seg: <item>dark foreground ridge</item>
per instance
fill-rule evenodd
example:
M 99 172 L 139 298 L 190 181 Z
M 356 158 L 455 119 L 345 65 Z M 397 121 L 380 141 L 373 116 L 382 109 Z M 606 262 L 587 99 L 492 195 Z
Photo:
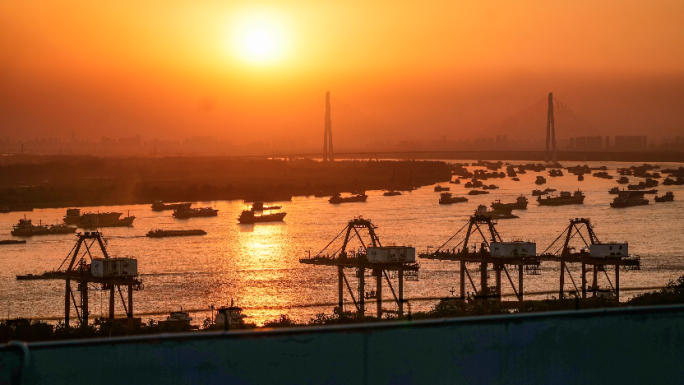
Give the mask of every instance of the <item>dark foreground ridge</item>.
M 465 383 L 546 384 L 610 384 L 679 383 L 684 373 L 681 365 L 684 355 L 680 342 L 684 339 L 684 306 L 636 307 L 463 318 L 355 325 L 340 325 L 324 328 L 292 328 L 254 331 L 185 333 L 25 344 L 15 341 L 0 348 L 0 382 L 11 384 L 46 384 L 100 383 L 115 384 L 146 383 L 180 384 L 211 383 L 270 384 L 274 382 L 292 384 L 409 384 Z
M 56 157 L 32 157 L 23 162 L 0 165 L 0 205 L 15 207 L 31 206 L 37 208 L 131 204 L 147 204 L 159 199 L 166 202 L 224 200 L 240 199 L 269 201 L 288 200 L 293 196 L 331 195 L 335 193 L 385 189 L 404 190 L 450 180 L 451 176 L 447 164 L 439 161 L 352 161 L 318 162 L 306 159 L 288 160 L 207 157 L 201 158 L 172 157 L 166 158 L 109 158 L 60 156 Z
M 401 317 L 387 313 L 382 319 L 366 315 L 360 316 L 355 312 L 340 312 L 334 307 L 331 315 L 321 313 L 305 323 L 298 323 L 284 314 L 273 320 L 267 322 L 261 327 L 241 321 L 229 328 L 233 330 L 262 329 L 360 324 L 396 321 L 412 321 L 454 318 L 469 318 L 487 316 L 506 316 L 525 313 L 541 313 L 577 310 L 639 307 L 645 312 L 663 305 L 684 305 L 684 275 L 674 281 L 670 281 L 664 288 L 638 295 L 624 303 L 617 303 L 612 299 L 597 297 L 582 299 L 577 296 L 572 296 L 561 300 L 555 299 L 536 301 L 527 301 L 520 308 L 513 310 L 501 307 L 496 301 L 490 301 L 486 298 L 475 298 L 468 302 L 452 297 L 441 299 L 430 311 L 410 313 Z M 151 335 L 165 333 L 189 332 L 193 329 L 189 323 L 158 322 L 152 319 L 138 327 L 130 328 L 118 323 L 110 323 L 105 318 L 94 324 L 82 324 L 67 327 L 61 319 L 55 326 L 40 320 L 20 319 L 0 320 L 0 344 L 15 340 L 31 342 L 35 341 L 76 340 L 133 335 Z M 207 318 L 195 334 L 205 334 L 212 331 L 223 330 L 225 326 L 213 323 Z

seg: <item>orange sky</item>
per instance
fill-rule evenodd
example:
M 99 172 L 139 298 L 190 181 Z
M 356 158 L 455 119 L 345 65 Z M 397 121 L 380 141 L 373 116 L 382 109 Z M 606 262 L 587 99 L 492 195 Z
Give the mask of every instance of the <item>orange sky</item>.
M 333 131 L 343 145 L 362 132 L 367 140 L 384 139 L 391 130 L 391 139 L 470 138 L 552 92 L 603 134 L 684 135 L 684 1 L 669 1 L 453 1 L 435 2 L 348 1 L 335 3 L 318 1 L 234 2 L 201 0 L 191 1 L 44 1 L 4 0 L 0 24 L 0 136 L 26 137 L 45 136 L 98 138 L 103 135 L 179 139 L 196 135 L 209 135 L 239 143 L 274 138 L 307 138 L 317 143 L 323 129 L 322 107 L 324 91 L 331 91 L 335 101 L 346 104 L 383 124 L 387 130 L 360 129 L 364 122 L 345 127 L 333 103 Z M 266 30 L 273 39 L 272 56 L 257 58 L 244 47 L 247 36 L 255 30 Z M 320 113 L 320 127 L 300 126 L 298 122 L 317 120 Z

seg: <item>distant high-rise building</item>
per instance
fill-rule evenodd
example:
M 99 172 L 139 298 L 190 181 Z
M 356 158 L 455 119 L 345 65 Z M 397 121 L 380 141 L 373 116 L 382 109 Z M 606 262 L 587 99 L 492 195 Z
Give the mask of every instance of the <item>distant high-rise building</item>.
M 576 137 L 575 140 L 575 150 L 580 151 L 586 151 L 587 149 L 587 137 Z
M 639 151 L 647 149 L 647 136 L 615 136 L 615 150 L 620 151 Z
M 587 136 L 586 144 L 587 150 L 588 151 L 601 151 L 602 149 L 602 137 L 600 136 Z
M 498 150 L 504 150 L 508 148 L 507 135 L 496 135 L 495 144 L 495 148 Z

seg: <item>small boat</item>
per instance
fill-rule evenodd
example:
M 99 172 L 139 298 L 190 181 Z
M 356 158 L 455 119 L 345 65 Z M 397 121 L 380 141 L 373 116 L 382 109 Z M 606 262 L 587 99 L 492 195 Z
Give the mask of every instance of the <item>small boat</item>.
M 75 227 L 71 227 L 65 224 L 45 225 L 40 224 L 34 225 L 31 220 L 25 218 L 19 220 L 18 224 L 14 225 L 10 235 L 17 236 L 49 235 L 58 234 L 67 234 L 74 233 L 78 229 Z
M 395 196 L 402 195 L 402 193 L 398 191 L 392 190 L 390 190 L 383 193 L 383 196 Z
M 491 190 L 498 189 L 499 187 L 493 184 L 489 185 L 486 185 L 481 188 L 484 190 Z
M 448 183 L 457 184 L 461 184 L 461 181 L 458 179 L 456 179 L 451 181 Z
M 244 323 L 244 318 L 248 317 L 242 313 L 243 309 L 235 305 L 231 298 L 231 303 L 229 307 L 228 306 L 224 306 L 217 308 L 217 314 L 215 320 L 215 324 L 220 325 L 228 326 L 230 328 L 241 327 Z M 213 304 L 212 309 L 213 311 Z
M 463 197 L 454 197 L 453 198 L 452 193 L 446 192 L 444 192 L 440 194 L 439 204 L 451 204 L 456 203 L 467 202 L 469 198 Z
M 146 235 L 148 237 L 158 238 L 165 237 L 185 236 L 202 235 L 207 235 L 206 231 L 200 229 L 186 230 L 169 230 L 158 229 L 149 231 Z
M 483 182 L 479 180 L 475 179 L 470 180 L 472 181 L 467 182 L 464 186 L 466 188 L 478 188 L 483 187 Z
M 153 203 L 151 207 L 153 211 L 174 210 L 176 210 L 181 207 L 190 208 L 192 204 L 193 203 L 181 203 L 167 204 L 163 203 L 163 201 L 158 200 Z
M 507 177 L 517 177 L 517 174 L 514 167 L 510 165 L 506 168 Z
M 214 209 L 210 207 L 196 208 L 186 208 L 182 207 L 174 211 L 173 216 L 176 218 L 182 219 L 196 217 L 210 217 L 218 215 L 218 210 Z
M 613 208 L 623 208 L 644 205 L 648 205 L 650 201 L 644 198 L 643 193 L 631 192 L 626 192 L 618 195 L 610 205 Z
M 263 201 L 254 201 L 250 209 L 252 211 L 260 211 L 277 210 L 281 209 L 281 206 L 276 205 L 272 206 L 265 206 Z
M 673 185 L 684 185 L 684 177 L 678 176 L 675 181 L 675 179 L 667 178 L 663 181 L 663 185 L 668 185 L 666 186 Z
M 542 176 L 537 176 L 534 184 L 541 185 L 546 183 L 546 178 L 545 178 Z
M 26 240 L 0 240 L 0 245 L 15 244 L 25 244 L 26 242 Z
M 438 185 L 434 187 L 434 191 L 436 192 L 449 191 L 450 189 L 450 187 L 443 187 L 440 185 Z
M 627 184 L 629 183 L 629 179 L 627 177 L 623 176 L 617 180 L 618 185 L 619 184 Z
M 611 194 L 618 194 L 622 193 L 631 192 L 645 194 L 657 194 L 658 190 L 657 189 L 645 190 L 620 190 L 619 188 L 615 187 L 609 190 L 610 195 Z
M 592 176 L 601 178 L 606 179 L 613 179 L 613 176 L 609 175 L 607 172 L 603 171 L 592 174 Z
M 633 185 L 628 185 L 628 189 L 631 190 L 640 190 L 644 189 L 658 186 L 659 182 L 653 179 L 649 178 L 645 179 L 647 180 L 637 183 L 639 184 Z
M 368 197 L 365 193 L 363 194 L 358 194 L 347 197 L 342 197 L 340 193 L 338 193 L 334 195 L 329 199 L 329 203 L 334 204 L 346 203 L 353 202 L 364 202 L 366 201 Z
M 532 192 L 532 196 L 539 196 L 548 194 L 548 192 L 544 190 L 545 191 L 539 190 L 533 190 Z
M 514 177 L 510 180 L 515 181 L 519 181 L 521 180 L 517 177 Z
M 559 196 L 553 196 L 555 197 L 548 196 L 543 199 L 540 197 L 537 198 L 538 203 L 541 205 L 548 205 L 553 206 L 562 205 L 579 204 L 583 204 L 585 197 L 581 191 L 577 190 L 576 192 L 572 193 L 566 191 L 562 191 Z
M 129 216 L 121 218 L 122 213 L 117 212 L 93 213 L 89 213 L 81 214 L 81 210 L 77 208 L 68 209 L 63 220 L 66 224 L 74 224 L 81 228 L 89 229 L 103 227 L 108 227 L 131 226 L 136 216 Z
M 283 221 L 286 214 L 285 212 L 269 213 L 270 214 L 255 215 L 254 211 L 248 210 L 244 210 L 238 218 L 239 223 L 244 224 L 251 224 L 259 222 L 272 222 Z
M 516 202 L 512 203 L 503 203 L 499 200 L 497 200 L 491 204 L 492 209 L 497 210 L 504 210 L 523 209 L 527 209 L 528 201 L 525 196 L 522 195 L 516 198 Z
M 583 174 L 579 174 L 581 175 L 577 175 L 579 176 L 577 177 L 578 181 L 583 181 L 584 179 L 584 178 Z
M 476 195 L 489 194 L 489 191 L 476 190 L 472 190 L 470 191 L 469 191 L 468 195 Z
M 561 170 L 555 169 L 551 169 L 548 173 L 549 176 L 552 177 L 556 177 L 563 176 L 563 172 Z
M 187 312 L 183 312 L 181 306 L 181 310 L 178 312 L 170 312 L 170 314 L 167 318 L 166 322 L 180 322 L 189 324 L 192 320 L 192 319 Z
M 512 219 L 519 218 L 519 216 L 512 214 L 511 210 L 505 210 L 507 209 L 499 210 L 487 210 L 487 207 L 484 205 L 479 205 L 476 211 L 475 210 L 475 215 L 480 216 L 484 216 L 488 217 L 492 219 Z
M 168 328 L 185 330 L 190 329 L 199 329 L 199 325 L 191 325 L 191 321 L 194 319 L 190 317 L 189 312 L 184 312 L 182 306 L 180 311 L 170 313 L 166 320 L 160 320 L 159 323 L 160 328 L 164 329 Z
M 87 213 L 82 215 L 82 218 L 79 224 L 79 227 L 87 229 L 92 229 L 102 227 L 115 227 L 132 226 L 135 216 L 129 216 L 122 218 L 110 219 L 106 219 L 98 214 L 94 213 Z M 122 215 L 117 213 L 115 214 Z
M 666 194 L 660 197 L 657 196 L 654 198 L 655 202 L 661 203 L 665 202 L 669 202 L 674 201 L 674 195 L 671 191 L 667 191 Z

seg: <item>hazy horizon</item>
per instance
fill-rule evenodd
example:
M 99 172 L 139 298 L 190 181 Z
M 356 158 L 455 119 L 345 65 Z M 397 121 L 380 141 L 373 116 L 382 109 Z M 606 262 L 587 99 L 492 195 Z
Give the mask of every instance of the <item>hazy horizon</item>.
M 226 4 L 214 1 L 137 3 L 25 2 L 11 1 L 5 4 L 0 26 L 0 137 L 23 139 L 46 137 L 97 139 L 103 136 L 178 139 L 207 135 L 238 144 L 281 139 L 323 141 L 323 95 L 329 90 L 333 98 L 333 135 L 338 146 L 390 138 L 394 140 L 467 140 L 489 134 L 494 126 L 552 93 L 601 135 L 648 135 L 651 139 L 684 134 L 684 27 L 680 20 L 684 4 L 676 1 L 638 2 L 610 1 L 588 4 L 533 1 L 441 2 L 418 6 L 386 2 L 331 4 L 307 1 Z M 245 46 L 255 31 L 268 34 L 270 44 L 262 53 Z M 544 126 L 529 134 L 532 140 L 544 136 Z M 558 138 L 573 136 L 558 126 Z

